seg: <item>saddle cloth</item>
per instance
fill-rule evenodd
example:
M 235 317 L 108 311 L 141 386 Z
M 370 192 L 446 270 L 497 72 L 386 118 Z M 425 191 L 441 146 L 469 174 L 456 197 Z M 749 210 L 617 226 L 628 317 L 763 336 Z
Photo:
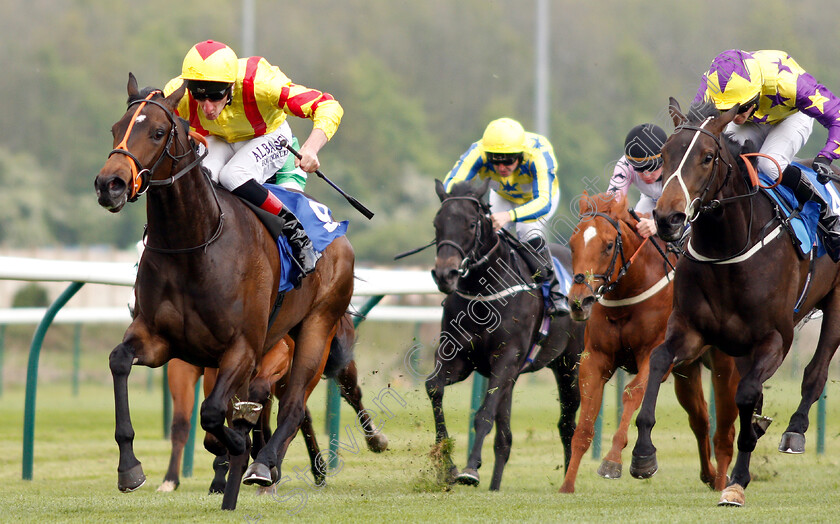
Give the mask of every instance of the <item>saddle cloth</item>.
M 316 251 L 322 253 L 334 239 L 345 235 L 348 225 L 347 221 L 337 222 L 333 220 L 331 212 L 327 206 L 311 199 L 304 194 L 288 190 L 280 186 L 269 184 L 263 184 L 266 188 L 279 198 L 285 207 L 293 213 L 303 226 L 306 233 L 311 240 Z M 300 273 L 297 265 L 292 260 L 292 252 L 287 239 L 279 230 L 278 225 L 280 221 L 276 216 L 266 212 L 249 204 L 276 239 L 281 262 L 281 270 L 279 290 L 282 293 L 294 288 L 292 282 L 296 281 Z
M 802 258 L 808 258 L 813 247 L 816 246 L 816 256 L 820 257 L 826 253 L 818 231 L 819 206 L 817 202 L 809 201 L 800 206 L 791 189 L 779 184 L 775 189 L 763 189 L 779 207 L 782 217 L 788 220 L 799 253 Z M 807 176 L 836 214 L 840 209 L 840 195 L 833 184 L 822 185 L 817 181 L 815 172 L 809 168 L 793 161 L 792 165 L 800 169 L 803 176 Z M 776 182 L 761 172 L 758 177 L 763 185 L 771 185 Z

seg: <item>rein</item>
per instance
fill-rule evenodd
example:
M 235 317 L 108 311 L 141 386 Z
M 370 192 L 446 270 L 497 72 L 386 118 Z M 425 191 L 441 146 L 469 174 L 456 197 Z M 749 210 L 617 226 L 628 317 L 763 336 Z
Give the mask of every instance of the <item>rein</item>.
M 174 116 L 168 108 L 158 101 L 151 98 L 163 93 L 159 90 L 154 90 L 143 99 L 138 99 L 130 102 L 127 107 L 138 106 L 130 120 L 124 136 L 118 145 L 109 153 L 108 158 L 116 154 L 121 154 L 131 159 L 132 184 L 128 202 L 134 202 L 151 187 L 170 187 L 179 179 L 200 164 L 208 152 L 204 138 L 190 131 L 189 136 L 203 144 L 205 148 L 201 155 L 196 154 L 195 159 L 176 173 L 173 173 L 179 162 L 195 151 L 189 145 L 182 155 L 172 154 L 173 143 L 177 147 L 177 132 L 178 126 Z M 162 109 L 170 123 L 170 129 L 166 144 L 151 168 L 145 168 L 138 158 L 128 150 L 128 141 L 134 126 L 143 109 L 148 104 L 155 105 Z M 187 248 L 168 249 L 148 245 L 148 223 L 144 228 L 142 240 L 144 247 L 154 252 L 170 254 L 182 254 L 204 249 L 220 237 L 222 232 L 225 217 L 213 182 L 205 175 L 212 191 L 219 214 L 219 220 L 216 230 L 208 240 L 199 245 Z M 172 160 L 170 176 L 164 179 L 151 179 L 152 174 L 158 170 L 165 157 Z

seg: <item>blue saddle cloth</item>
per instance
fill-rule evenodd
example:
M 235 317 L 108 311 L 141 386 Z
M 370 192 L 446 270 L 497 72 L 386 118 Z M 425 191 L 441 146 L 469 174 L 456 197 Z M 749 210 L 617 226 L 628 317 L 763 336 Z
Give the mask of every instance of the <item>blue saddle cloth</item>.
M 263 184 L 266 188 L 279 198 L 285 207 L 292 212 L 302 224 L 316 251 L 323 252 L 334 239 L 345 235 L 348 225 L 347 221 L 335 222 L 328 207 L 307 197 L 303 194 L 287 190 L 283 187 L 271 184 Z M 281 235 L 277 239 L 277 243 L 281 261 L 281 274 L 279 292 L 285 292 L 293 288 L 292 282 L 298 278 L 300 271 L 292 259 L 291 249 L 285 236 Z
M 565 267 L 561 264 L 557 258 L 552 256 L 552 260 L 555 272 L 560 285 L 560 289 L 563 295 L 567 297 L 572 283 L 572 277 Z M 550 281 L 546 281 L 541 286 L 544 299 L 548 305 L 549 296 Z
M 789 222 L 795 238 L 795 243 L 798 247 L 803 258 L 808 258 L 812 249 L 816 244 L 816 256 L 820 257 L 826 253 L 820 235 L 818 234 L 819 204 L 812 201 L 806 202 L 799 213 L 792 217 L 792 212 L 798 208 L 799 204 L 791 189 L 779 184 L 775 189 L 761 189 L 766 193 L 777 203 L 784 218 L 790 218 Z M 830 191 L 822 184 L 817 181 L 815 172 L 809 168 L 793 161 L 792 165 L 800 169 L 803 176 L 807 176 L 825 200 L 833 208 L 838 205 L 836 191 Z M 763 185 L 771 185 L 776 182 L 760 172 L 758 177 Z

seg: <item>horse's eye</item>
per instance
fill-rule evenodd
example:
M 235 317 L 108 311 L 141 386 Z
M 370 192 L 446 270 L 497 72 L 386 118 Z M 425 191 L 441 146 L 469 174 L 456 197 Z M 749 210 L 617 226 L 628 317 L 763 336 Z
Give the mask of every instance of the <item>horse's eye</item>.
M 714 157 L 711 153 L 707 153 L 703 160 L 704 165 L 705 164 L 708 164 L 712 162 L 714 158 Z
M 475 231 L 477 226 L 478 225 L 474 222 L 473 222 L 471 223 L 470 224 L 470 231 Z
M 614 245 L 614 242 L 608 242 L 605 247 L 605 252 L 609 252 L 613 249 Z
M 157 140 L 161 140 L 166 134 L 165 130 L 161 129 L 157 129 L 154 134 L 154 138 Z

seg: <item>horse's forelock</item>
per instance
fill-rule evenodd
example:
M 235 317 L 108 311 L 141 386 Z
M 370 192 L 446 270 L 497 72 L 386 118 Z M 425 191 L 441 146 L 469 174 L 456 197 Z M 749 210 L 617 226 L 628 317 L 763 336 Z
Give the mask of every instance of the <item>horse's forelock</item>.
M 150 87 L 145 87 L 136 95 L 129 95 L 127 102 L 128 105 L 137 100 L 142 100 L 146 98 L 150 94 L 156 91 L 160 94 L 152 98 L 157 98 L 162 95 L 161 90 L 157 88 L 149 86 Z
M 479 199 L 483 196 L 478 194 L 478 189 L 469 181 L 464 181 L 458 183 L 453 186 L 449 192 L 449 196 L 468 197 L 473 197 Z
M 716 117 L 720 115 L 720 109 L 719 111 L 712 101 L 704 101 L 697 103 L 693 103 L 690 107 L 686 115 L 688 118 L 688 124 L 699 124 L 709 117 Z

